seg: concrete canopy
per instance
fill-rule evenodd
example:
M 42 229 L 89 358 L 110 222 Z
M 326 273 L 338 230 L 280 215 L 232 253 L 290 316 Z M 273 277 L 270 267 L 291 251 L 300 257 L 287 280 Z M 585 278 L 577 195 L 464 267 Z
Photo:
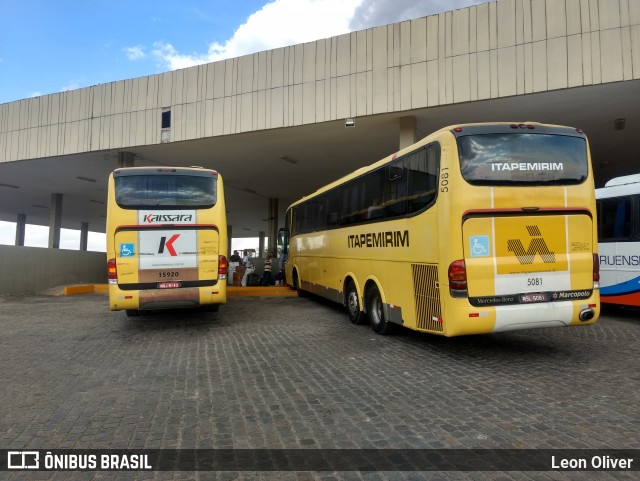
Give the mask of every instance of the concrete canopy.
M 197 165 L 218 170 L 224 178 L 229 223 L 235 237 L 252 237 L 267 229 L 268 198 L 280 199 L 280 224 L 288 204 L 351 171 L 375 161 L 398 150 L 399 117 L 410 115 L 416 116 L 418 135 L 423 136 L 444 126 L 457 123 L 489 121 L 536 121 L 581 127 L 589 137 L 597 185 L 611 178 L 637 172 L 640 167 L 635 140 L 640 122 L 640 81 L 632 81 L 468 103 L 357 118 L 355 128 L 345 128 L 344 120 L 188 141 L 128 148 L 135 156 L 135 165 L 167 165 L 186 166 Z M 24 213 L 31 224 L 49 225 L 49 200 L 52 193 L 64 193 L 62 228 L 79 228 L 81 222 L 89 222 L 91 231 L 104 232 L 107 180 L 109 173 L 117 167 L 117 151 L 113 150 L 6 163 L 0 166 L 0 220 L 15 221 L 16 214 Z M 615 131 L 614 119 L 626 118 L 626 128 Z

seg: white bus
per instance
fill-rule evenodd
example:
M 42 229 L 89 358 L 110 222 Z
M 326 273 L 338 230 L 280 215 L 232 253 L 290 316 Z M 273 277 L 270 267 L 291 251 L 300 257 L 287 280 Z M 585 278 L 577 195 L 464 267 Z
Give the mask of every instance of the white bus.
M 612 179 L 602 188 L 596 190 L 598 217 L 599 256 L 601 277 L 601 299 L 603 303 L 636 306 L 640 306 L 640 174 L 636 174 Z

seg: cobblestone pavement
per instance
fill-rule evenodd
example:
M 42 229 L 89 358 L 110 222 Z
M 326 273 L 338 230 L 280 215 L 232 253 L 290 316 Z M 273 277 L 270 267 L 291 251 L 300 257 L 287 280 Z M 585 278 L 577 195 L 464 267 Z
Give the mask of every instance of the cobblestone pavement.
M 406 331 L 389 336 L 378 336 L 367 326 L 353 326 L 340 306 L 305 298 L 234 298 L 217 313 L 181 310 L 159 312 L 133 319 L 110 311 L 104 294 L 67 297 L 41 296 L 0 298 L 0 449 L 130 448 L 587 448 L 640 449 L 640 320 L 637 312 L 611 311 L 592 327 L 536 330 L 449 339 Z M 637 472 L 582 473 L 556 472 L 396 472 L 374 473 L 346 472 L 110 472 L 0 473 L 2 479 L 179 479 L 328 481 L 341 480 L 512 480 L 636 479 Z

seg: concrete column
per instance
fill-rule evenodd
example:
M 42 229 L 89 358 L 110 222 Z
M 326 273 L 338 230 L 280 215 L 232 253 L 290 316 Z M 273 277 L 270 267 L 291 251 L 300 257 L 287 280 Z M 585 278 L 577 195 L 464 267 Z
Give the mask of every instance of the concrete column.
M 399 149 L 402 149 L 411 145 L 417 141 L 417 135 L 416 128 L 417 124 L 415 116 L 406 116 L 400 118 Z
M 26 219 L 26 214 L 17 214 L 16 227 L 15 246 L 24 246 L 25 239 Z
M 277 245 L 278 223 L 278 198 L 270 198 L 269 201 L 268 226 L 268 241 L 269 249 L 276 257 L 277 253 Z
M 227 224 L 227 228 L 228 246 L 228 250 L 227 257 L 229 257 L 233 254 L 232 245 L 232 226 Z
M 259 241 L 258 254 L 258 258 L 263 258 L 263 254 L 265 247 L 265 232 L 260 230 L 259 235 Z
M 87 251 L 88 245 L 88 241 L 89 223 L 87 222 L 82 222 L 81 224 L 80 239 L 80 250 L 83 251 Z
M 131 167 L 135 166 L 134 165 L 135 156 L 134 154 L 130 152 L 122 151 L 123 152 L 118 152 L 118 168 Z
M 62 208 L 63 194 L 55 193 L 51 194 L 49 228 L 49 236 L 48 247 L 58 249 L 60 242 L 60 236 L 62 217 Z

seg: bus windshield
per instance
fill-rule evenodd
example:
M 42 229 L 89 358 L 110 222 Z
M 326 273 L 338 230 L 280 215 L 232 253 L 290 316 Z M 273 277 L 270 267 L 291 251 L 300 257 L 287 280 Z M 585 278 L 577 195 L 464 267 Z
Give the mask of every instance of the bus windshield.
M 588 158 L 585 138 L 574 136 L 541 134 L 537 133 L 497 133 L 476 135 L 460 136 L 457 140 L 462 176 L 468 183 L 476 185 L 545 185 L 580 184 L 588 177 Z
M 151 208 L 209 208 L 216 204 L 216 176 L 210 174 L 205 176 L 183 175 L 121 175 L 114 178 L 115 186 L 115 198 L 118 205 L 122 208 L 130 209 Z

